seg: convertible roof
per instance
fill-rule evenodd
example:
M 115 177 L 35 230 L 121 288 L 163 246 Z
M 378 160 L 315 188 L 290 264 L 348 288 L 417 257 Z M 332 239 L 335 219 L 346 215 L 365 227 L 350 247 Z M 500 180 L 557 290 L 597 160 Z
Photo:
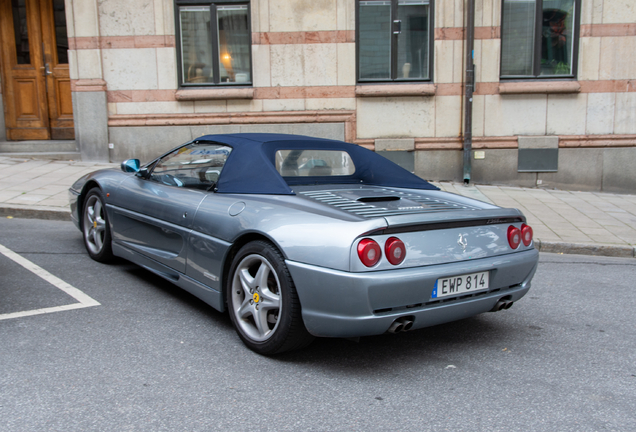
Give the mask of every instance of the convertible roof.
M 225 164 L 217 185 L 217 193 L 294 194 L 293 190 L 275 168 L 275 155 L 277 150 L 308 150 L 312 149 L 329 150 L 344 150 L 350 155 L 356 169 L 352 176 L 308 177 L 289 179 L 297 184 L 299 180 L 306 184 L 321 184 L 350 183 L 394 187 L 438 190 L 436 187 L 374 152 L 360 146 L 340 141 L 297 135 L 258 133 L 243 133 L 239 134 L 229 134 L 207 135 L 197 138 L 194 142 L 209 141 L 224 144 L 233 148 Z

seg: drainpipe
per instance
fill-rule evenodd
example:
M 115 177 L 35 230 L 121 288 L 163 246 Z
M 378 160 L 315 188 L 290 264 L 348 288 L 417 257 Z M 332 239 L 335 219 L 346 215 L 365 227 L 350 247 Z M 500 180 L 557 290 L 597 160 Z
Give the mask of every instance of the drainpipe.
M 474 32 L 475 0 L 467 0 L 466 45 L 466 51 L 465 92 L 465 99 L 463 156 L 463 175 L 464 183 L 469 184 L 471 177 L 471 161 L 472 139 L 472 105 L 475 82 L 474 65 Z

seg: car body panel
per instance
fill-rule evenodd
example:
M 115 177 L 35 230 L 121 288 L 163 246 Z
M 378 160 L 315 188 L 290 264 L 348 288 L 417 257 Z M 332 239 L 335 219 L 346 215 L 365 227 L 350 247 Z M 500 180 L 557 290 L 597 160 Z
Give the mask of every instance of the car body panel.
M 193 231 L 232 243 L 240 236 L 250 233 L 257 233 L 267 238 L 281 250 L 286 258 L 301 262 L 305 262 L 336 269 L 349 270 L 349 256 L 351 244 L 360 233 L 368 232 L 386 227 L 385 221 L 381 219 L 352 221 L 335 219 L 332 215 L 321 214 L 303 208 L 303 201 L 293 196 L 239 195 L 222 195 L 218 194 L 207 198 L 201 203 L 194 222 Z M 243 210 L 233 216 L 230 214 L 231 208 Z M 323 251 L 327 244 L 329 251 Z M 211 224 L 210 219 L 218 223 Z
M 408 232 L 404 232 L 397 235 L 404 243 L 406 247 L 405 260 L 397 266 L 391 264 L 384 258 L 372 270 L 388 270 L 400 268 L 418 267 L 504 255 L 511 253 L 507 238 L 507 231 L 509 224 L 498 224 L 469 227 L 464 227 Z M 364 272 L 369 270 L 357 257 L 356 242 L 350 252 L 352 267 L 351 272 Z M 382 248 L 388 239 L 395 236 L 395 234 L 382 234 L 378 235 L 364 236 L 375 240 Z M 527 250 L 533 247 L 520 245 L 519 250 Z M 522 223 L 515 223 L 514 226 L 520 227 Z
M 222 293 L 205 284 L 202 284 L 196 280 L 142 254 L 119 243 L 113 243 L 113 253 L 117 256 L 130 261 L 171 282 L 194 295 L 221 312 L 225 311 L 225 304 Z
M 98 171 L 80 178 L 69 191 L 73 223 L 81 229 L 83 198 L 93 186 L 102 188 L 113 241 L 113 253 L 138 264 L 185 289 L 220 311 L 225 309 L 225 286 L 232 257 L 243 244 L 254 239 L 266 240 L 279 250 L 288 267 L 301 302 L 303 320 L 310 333 L 318 336 L 353 337 L 386 332 L 393 321 L 404 316 L 413 318 L 413 329 L 447 322 L 490 310 L 502 297 L 515 302 L 527 292 L 539 257 L 532 243 L 511 250 L 506 231 L 511 224 L 519 229 L 526 219 L 520 212 L 437 190 L 421 180 L 405 174 L 391 185 L 330 183 L 319 177 L 313 184 L 290 183 L 289 189 L 279 193 L 267 193 L 267 185 L 258 185 L 256 193 L 215 192 L 163 184 L 144 177 L 145 174 L 110 169 Z M 436 279 L 483 271 L 490 272 L 489 291 L 445 300 L 431 300 L 431 292 Z M 398 265 L 390 264 L 384 255 L 375 266 L 366 267 L 358 256 L 357 245 L 363 237 L 373 239 L 383 248 L 388 239 L 396 236 L 405 243 L 407 257 Z M 233 150 L 228 159 L 238 169 L 237 156 L 240 152 Z M 225 178 L 226 191 L 233 190 L 226 178 L 241 177 L 238 171 Z M 276 146 L 286 142 L 276 135 Z M 313 139 L 308 142 L 320 145 L 320 140 Z M 265 156 L 258 163 L 270 163 Z M 399 187 L 400 180 L 410 187 Z M 329 140 L 330 149 L 338 145 Z M 250 185 L 243 181 L 239 189 Z M 365 178 L 375 179 L 371 172 Z M 154 161 L 145 166 L 152 169 Z M 225 175 L 225 167 L 218 178 Z
M 186 275 L 199 282 L 219 292 L 223 292 L 222 282 L 224 263 L 232 244 L 221 239 L 209 236 L 196 231 L 192 231 L 189 238 L 187 251 L 188 261 Z
M 309 332 L 317 336 L 334 337 L 351 337 L 384 333 L 397 318 L 404 316 L 414 316 L 413 328 L 419 328 L 456 320 L 491 310 L 499 299 L 506 297 L 513 301 L 520 299 L 530 289 L 530 280 L 536 271 L 538 252 L 534 249 L 501 256 L 453 263 L 396 270 L 361 273 L 350 273 L 287 261 L 287 265 L 295 281 L 303 309 L 304 322 Z M 442 277 L 472 273 L 481 271 L 490 271 L 490 287 L 487 291 L 465 296 L 440 300 L 431 299 L 431 294 L 436 280 Z
M 199 205 L 206 195 L 204 191 L 177 188 L 150 181 L 130 174 L 109 197 L 107 206 L 111 224 L 113 241 L 122 243 L 182 273 L 186 273 L 187 244 L 195 214 Z

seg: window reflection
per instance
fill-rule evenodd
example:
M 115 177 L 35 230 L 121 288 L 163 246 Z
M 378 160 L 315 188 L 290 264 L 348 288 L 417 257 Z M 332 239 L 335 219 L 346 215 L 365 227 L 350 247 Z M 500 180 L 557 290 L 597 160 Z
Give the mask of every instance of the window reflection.
M 12 4 L 13 20 L 15 37 L 17 64 L 31 64 L 29 42 L 29 37 L 27 23 L 25 0 L 12 0 Z
M 359 16 L 358 33 L 358 67 L 360 80 L 423 80 L 429 78 L 430 17 L 430 0 L 424 0 L 365 0 L 359 2 L 358 12 Z
M 398 37 L 398 77 L 406 79 L 409 78 L 428 78 L 428 49 L 429 45 L 428 34 L 429 7 L 428 3 L 421 0 L 400 0 L 398 3 L 398 18 L 401 23 L 401 32 Z
M 283 177 L 330 176 L 348 176 L 355 174 L 355 167 L 351 158 L 348 153 L 344 151 L 322 150 L 278 150 L 276 153 L 276 169 Z
M 503 9 L 502 36 L 501 71 L 502 76 L 535 76 L 572 75 L 575 16 L 575 0 L 504 0 Z M 537 10 L 541 11 L 537 18 Z
M 212 55 L 212 46 L 210 26 L 210 7 L 206 6 L 196 7 L 188 6 L 179 8 L 182 62 L 182 74 L 184 82 L 189 83 L 213 83 Z
M 573 40 L 573 36 L 574 0 L 544 0 L 542 14 L 542 30 L 541 75 L 568 75 L 572 73 L 571 68 L 571 59 Z
M 57 57 L 57 64 L 68 64 L 68 40 L 66 23 L 65 6 L 64 0 L 53 0 L 53 4 L 54 22 L 56 39 Z
M 196 0 L 198 5 L 184 5 L 179 7 L 180 45 L 182 83 L 186 85 L 229 84 L 250 84 L 252 80 L 251 73 L 251 36 L 249 22 L 249 9 L 248 4 L 235 3 L 231 2 Z M 188 0 L 188 4 L 196 1 Z
M 216 184 L 229 155 L 233 151 L 231 147 L 218 144 L 192 143 L 178 149 L 158 161 L 152 171 L 150 179 L 170 186 L 193 188 L 208 190 Z

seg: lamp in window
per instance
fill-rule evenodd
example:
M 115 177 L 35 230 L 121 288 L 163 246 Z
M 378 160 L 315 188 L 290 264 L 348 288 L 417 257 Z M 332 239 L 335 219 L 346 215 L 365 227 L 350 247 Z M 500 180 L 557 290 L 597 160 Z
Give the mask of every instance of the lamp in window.
M 227 74 L 227 78 L 228 82 L 235 82 L 234 72 L 232 64 L 232 59 L 233 61 L 231 54 L 227 51 L 223 50 L 221 54 L 220 59 L 221 63 Z

